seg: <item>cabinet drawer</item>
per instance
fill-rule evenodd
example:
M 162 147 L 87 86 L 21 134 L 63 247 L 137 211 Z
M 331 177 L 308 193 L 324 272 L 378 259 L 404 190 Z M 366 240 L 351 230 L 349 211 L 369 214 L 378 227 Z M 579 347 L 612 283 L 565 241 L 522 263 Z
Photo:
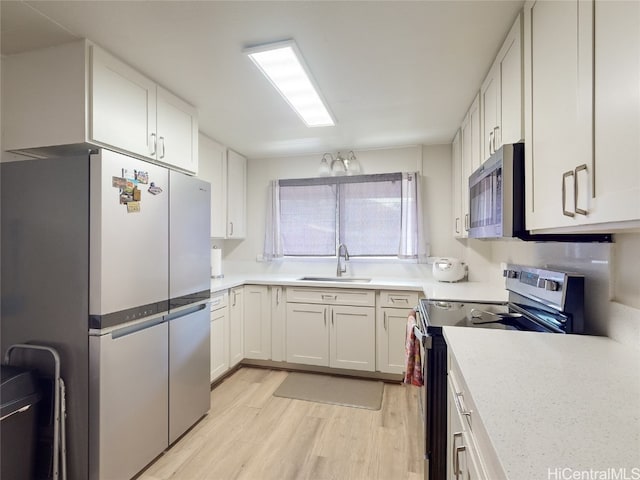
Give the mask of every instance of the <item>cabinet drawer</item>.
M 218 292 L 212 295 L 210 302 L 210 309 L 212 312 L 228 306 L 228 300 L 229 296 L 227 291 L 222 292 Z
M 401 291 L 380 291 L 378 307 L 407 308 L 413 308 L 418 305 L 419 292 Z
M 333 289 L 297 288 L 287 288 L 287 302 L 302 303 L 315 303 L 329 305 L 375 306 L 375 292 L 371 290 L 343 289 Z

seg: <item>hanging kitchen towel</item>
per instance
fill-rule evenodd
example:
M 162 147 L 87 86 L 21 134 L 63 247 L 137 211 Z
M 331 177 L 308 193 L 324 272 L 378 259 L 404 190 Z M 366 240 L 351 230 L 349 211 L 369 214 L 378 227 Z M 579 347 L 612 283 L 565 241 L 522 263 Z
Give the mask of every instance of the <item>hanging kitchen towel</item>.
M 404 383 L 419 386 L 423 386 L 422 365 L 420 344 L 420 340 L 415 335 L 414 328 L 417 324 L 415 310 L 412 310 L 408 317 L 407 322 L 405 352 L 405 372 Z

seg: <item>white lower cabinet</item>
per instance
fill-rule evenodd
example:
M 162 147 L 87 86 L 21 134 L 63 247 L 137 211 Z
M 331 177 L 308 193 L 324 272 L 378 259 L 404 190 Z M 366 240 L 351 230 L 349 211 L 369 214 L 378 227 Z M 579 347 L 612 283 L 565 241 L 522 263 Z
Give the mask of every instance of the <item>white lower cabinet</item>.
M 286 310 L 285 289 L 280 286 L 270 286 L 271 302 L 271 359 L 274 361 L 285 361 L 286 357 L 285 349 L 286 339 Z
M 402 291 L 379 291 L 377 297 L 376 328 L 377 338 L 376 361 L 376 370 L 384 373 L 401 374 L 405 372 L 405 341 L 408 315 L 417 304 L 420 296 L 418 292 Z
M 328 290 L 293 288 L 287 290 L 286 319 L 286 361 L 293 363 L 366 371 L 375 371 L 375 302 L 373 292 L 346 291 L 336 289 Z M 337 305 L 348 298 L 358 298 L 358 302 L 368 302 L 370 306 Z M 295 302 L 301 299 L 311 302 L 317 299 L 317 303 Z
M 328 306 L 317 304 L 309 304 L 287 303 L 286 312 L 286 358 L 288 362 L 310 365 L 329 366 L 329 349 Z
M 229 367 L 231 368 L 238 364 L 243 359 L 244 353 L 244 341 L 243 337 L 244 331 L 244 287 L 241 286 L 230 289 L 229 308 Z
M 211 300 L 211 333 L 210 337 L 211 353 L 210 382 L 213 381 L 229 370 L 229 321 L 228 292 L 226 292 L 214 295 Z
M 375 307 L 336 306 L 330 306 L 330 324 L 329 367 L 368 371 L 375 371 Z
M 271 359 L 271 299 L 268 286 L 258 285 L 246 285 L 244 288 L 244 343 L 244 358 L 267 360 Z
M 497 458 L 481 419 L 454 357 L 450 354 L 448 358 L 447 419 L 447 480 L 506 480 L 504 472 Z

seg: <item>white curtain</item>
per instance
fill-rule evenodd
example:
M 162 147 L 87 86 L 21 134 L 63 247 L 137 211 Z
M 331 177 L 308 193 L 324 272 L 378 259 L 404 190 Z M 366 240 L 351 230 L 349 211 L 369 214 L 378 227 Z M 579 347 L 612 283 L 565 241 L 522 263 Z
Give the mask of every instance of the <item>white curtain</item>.
M 283 257 L 283 252 L 280 227 L 280 200 L 279 202 L 280 191 L 279 182 L 276 180 L 269 182 L 267 197 L 267 207 L 265 227 L 264 249 L 263 256 L 266 261 L 272 261 L 273 259 Z
M 428 242 L 424 233 L 422 199 L 420 176 L 416 173 L 402 173 L 402 202 L 401 225 L 401 233 L 400 246 L 398 256 L 400 258 L 416 258 L 419 263 L 425 263 L 429 254 Z

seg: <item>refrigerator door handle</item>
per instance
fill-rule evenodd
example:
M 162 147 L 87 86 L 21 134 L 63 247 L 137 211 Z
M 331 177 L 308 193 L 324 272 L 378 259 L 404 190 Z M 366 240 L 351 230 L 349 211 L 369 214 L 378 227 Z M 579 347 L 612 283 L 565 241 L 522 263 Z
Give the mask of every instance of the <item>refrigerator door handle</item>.
M 166 320 L 170 321 L 178 318 L 183 317 L 202 310 L 208 307 L 210 301 L 211 300 L 207 299 L 194 304 L 187 305 L 174 310 L 166 316 Z
M 121 328 L 116 329 L 111 331 L 111 336 L 114 340 L 118 338 L 124 337 L 138 332 L 148 329 L 165 322 L 165 318 L 161 316 L 157 317 Z

